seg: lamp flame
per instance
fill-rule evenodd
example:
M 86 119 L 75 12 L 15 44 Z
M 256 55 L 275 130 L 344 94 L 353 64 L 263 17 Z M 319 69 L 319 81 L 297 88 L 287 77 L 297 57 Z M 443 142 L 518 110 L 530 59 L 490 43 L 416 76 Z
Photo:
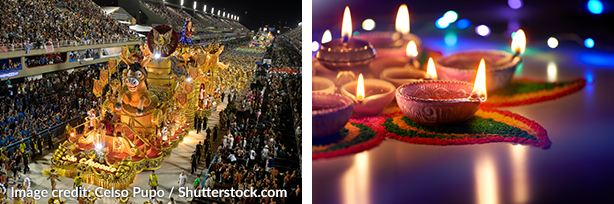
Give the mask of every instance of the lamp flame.
M 330 31 L 331 30 L 326 30 L 323 35 L 322 38 L 322 39 L 321 43 L 323 44 L 331 41 L 332 39 L 332 35 Z
M 363 75 L 362 72 L 359 76 L 357 83 L 357 87 L 356 96 L 358 100 L 358 101 L 362 101 L 365 97 L 365 88 Z
M 410 20 L 409 13 L 407 5 L 404 4 L 400 6 L 396 16 L 395 27 L 396 31 L 404 34 L 408 34 L 410 31 Z
M 471 96 L 472 98 L 476 98 L 481 101 L 483 102 L 487 100 L 486 78 L 485 63 L 484 59 L 481 59 L 479 66 L 474 84 L 474 87 Z
M 409 57 L 417 57 L 418 55 L 417 47 L 416 43 L 412 40 L 407 44 L 406 51 L 406 55 Z
M 347 38 L 347 39 L 351 38 L 352 34 L 352 23 L 350 11 L 348 6 L 346 6 L 345 9 L 343 17 L 342 26 L 342 38 Z
M 513 52 L 516 52 L 520 54 L 523 54 L 525 50 L 526 46 L 526 37 L 524 31 L 521 29 L 519 29 L 514 36 L 512 41 L 511 48 Z
M 427 68 L 427 77 L 429 78 L 436 79 L 437 77 L 437 73 L 436 68 L 433 60 L 431 56 L 428 61 Z

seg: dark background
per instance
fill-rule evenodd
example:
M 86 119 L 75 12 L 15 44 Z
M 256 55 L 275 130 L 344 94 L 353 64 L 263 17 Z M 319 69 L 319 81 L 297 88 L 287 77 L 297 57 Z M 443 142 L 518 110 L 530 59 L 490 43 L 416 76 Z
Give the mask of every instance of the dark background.
M 203 5 L 207 5 L 206 13 L 210 13 L 212 6 L 215 10 L 215 15 L 220 8 L 221 10 L 239 16 L 241 24 L 245 25 L 248 29 L 257 30 L 259 27 L 268 26 L 296 28 L 302 17 L 302 2 L 298 0 L 269 0 L 265 1 L 243 0 L 221 0 L 215 1 L 193 0 L 184 0 L 184 6 L 186 7 L 193 8 L 194 1 L 196 1 L 197 5 L 196 9 L 202 11 Z M 121 1 L 122 6 L 126 0 L 94 0 L 98 5 L 102 6 L 106 5 L 111 6 L 117 6 L 117 2 Z M 167 0 L 168 3 L 180 4 L 181 0 Z M 136 0 L 127 0 L 131 2 Z M 128 10 L 131 8 L 123 8 Z
M 407 4 L 410 15 L 411 32 L 421 36 L 431 34 L 445 33 L 447 31 L 437 29 L 433 23 L 448 10 L 455 10 L 458 14 L 458 19 L 468 18 L 472 24 L 470 28 L 466 29 L 467 33 L 476 36 L 474 27 L 483 23 L 491 28 L 491 34 L 487 39 L 497 38 L 504 35 L 509 39 L 508 23 L 516 21 L 520 26 L 526 32 L 528 41 L 545 40 L 552 36 L 558 37 L 561 44 L 560 34 L 572 33 L 583 39 L 590 37 L 594 39 L 596 43 L 595 48 L 614 51 L 614 1 L 608 0 L 602 1 L 604 5 L 604 12 L 598 15 L 592 14 L 587 9 L 587 0 L 562 1 L 528 0 L 523 0 L 523 6 L 519 9 L 515 10 L 509 7 L 507 0 L 470 0 L 466 1 L 450 0 L 402 1 L 397 0 L 383 1 L 361 0 L 313 0 L 313 40 L 320 41 L 323 33 L 326 29 L 330 29 L 334 38 L 340 37 L 341 24 L 344 7 L 349 6 L 351 11 L 354 31 L 365 32 L 361 27 L 361 22 L 368 18 L 373 19 L 376 23 L 375 30 L 394 30 L 394 22 L 398 8 L 402 4 Z M 454 24 L 447 29 L 457 29 Z

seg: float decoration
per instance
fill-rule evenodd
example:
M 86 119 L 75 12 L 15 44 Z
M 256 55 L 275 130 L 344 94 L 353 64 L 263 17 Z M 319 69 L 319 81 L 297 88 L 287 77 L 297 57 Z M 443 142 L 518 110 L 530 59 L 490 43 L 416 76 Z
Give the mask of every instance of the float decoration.
M 196 114 L 210 116 L 220 103 L 221 93 L 226 87 L 225 82 L 234 84 L 235 88 L 244 86 L 251 77 L 242 77 L 254 71 L 235 68 L 229 68 L 229 64 L 220 62 L 218 58 L 224 47 L 214 43 L 206 47 L 198 45 L 183 45 L 178 48 L 179 39 L 169 26 L 162 25 L 154 28 L 147 38 L 147 46 L 142 45 L 133 53 L 126 47 L 122 47 L 121 60 L 129 66 L 125 69 L 113 71 L 119 62 L 110 60 L 110 73 L 103 73 L 99 79 L 95 79 L 93 91 L 97 96 L 106 96 L 104 102 L 96 109 L 88 112 L 85 123 L 75 126 L 66 126 L 67 140 L 58 147 L 51 160 L 51 168 L 67 177 L 74 178 L 80 171 L 84 182 L 110 189 L 127 189 L 132 183 L 138 172 L 160 168 L 164 159 L 170 157 L 171 151 L 176 149 L 190 130 L 192 121 Z M 107 82 L 109 87 L 104 94 L 102 89 Z M 129 199 L 117 200 L 121 203 L 128 203 Z M 50 202 L 62 202 L 58 199 L 50 199 Z M 62 177 L 57 172 L 54 177 Z M 120 73 L 115 76 L 111 73 Z

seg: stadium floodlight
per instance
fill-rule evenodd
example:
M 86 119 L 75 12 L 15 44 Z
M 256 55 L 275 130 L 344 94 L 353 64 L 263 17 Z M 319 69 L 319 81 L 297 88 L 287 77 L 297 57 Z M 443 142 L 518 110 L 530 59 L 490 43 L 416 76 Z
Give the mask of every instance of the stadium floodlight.
M 217 15 L 220 16 L 220 11 L 222 10 L 218 10 L 218 11 Z
M 194 1 L 193 8 L 194 9 L 196 9 L 197 3 L 198 2 Z
M 207 13 L 206 12 L 206 5 L 204 5 L 203 10 L 203 12 Z
M 225 17 L 226 14 L 224 10 L 222 17 Z
M 180 6 L 183 6 L 184 2 L 184 0 L 181 0 L 181 2 Z

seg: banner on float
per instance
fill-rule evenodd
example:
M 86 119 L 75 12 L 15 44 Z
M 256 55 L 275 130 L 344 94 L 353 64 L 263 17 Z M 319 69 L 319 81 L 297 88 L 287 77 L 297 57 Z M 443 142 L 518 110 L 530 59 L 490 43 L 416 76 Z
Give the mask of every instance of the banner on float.
M 45 48 L 46 48 L 46 52 L 53 52 L 54 50 L 54 49 L 53 45 L 46 45 Z

